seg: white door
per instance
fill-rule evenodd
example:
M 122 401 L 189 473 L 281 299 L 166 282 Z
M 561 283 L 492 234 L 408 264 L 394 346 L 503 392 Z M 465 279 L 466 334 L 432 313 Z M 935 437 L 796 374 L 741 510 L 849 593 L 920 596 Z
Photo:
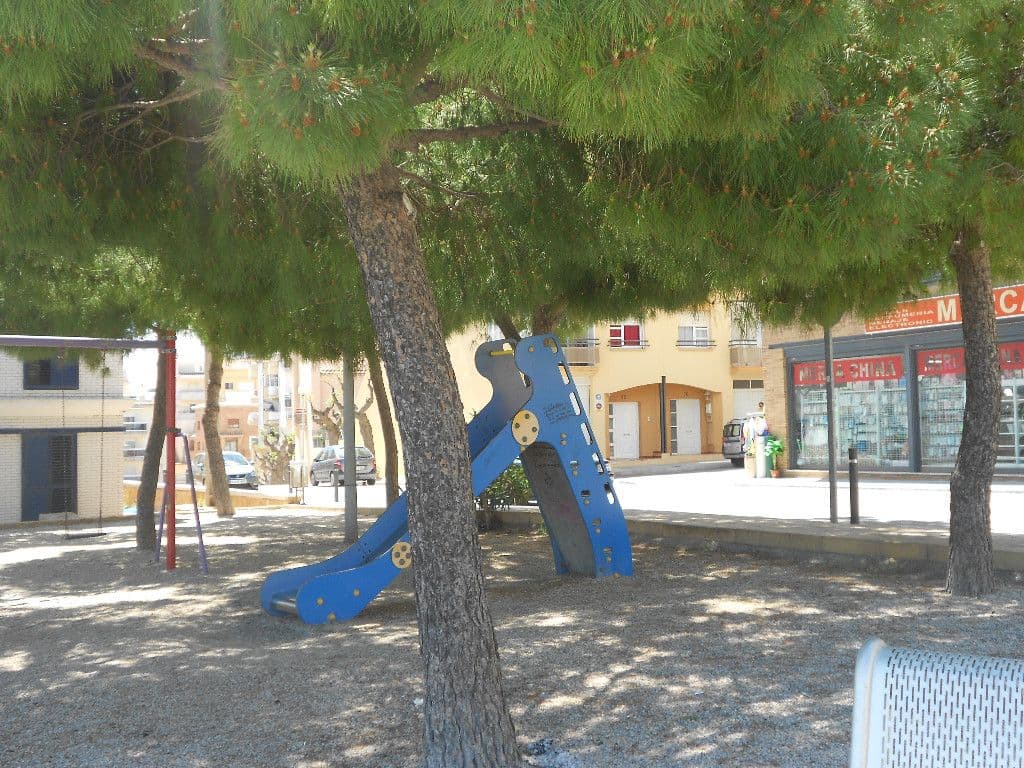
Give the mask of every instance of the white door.
M 683 455 L 695 455 L 701 453 L 700 427 L 700 401 L 696 399 L 679 399 L 673 401 L 675 413 L 675 431 L 676 453 Z
M 610 405 L 610 428 L 613 447 L 613 459 L 639 459 L 639 427 L 638 402 L 615 402 Z
M 576 380 L 575 383 L 578 393 L 581 407 L 584 413 L 589 419 L 590 411 L 590 385 L 589 381 L 583 382 Z
M 733 389 L 733 404 L 734 418 L 745 418 L 748 414 L 753 413 L 758 411 L 758 404 L 764 400 L 764 388 L 756 389 Z

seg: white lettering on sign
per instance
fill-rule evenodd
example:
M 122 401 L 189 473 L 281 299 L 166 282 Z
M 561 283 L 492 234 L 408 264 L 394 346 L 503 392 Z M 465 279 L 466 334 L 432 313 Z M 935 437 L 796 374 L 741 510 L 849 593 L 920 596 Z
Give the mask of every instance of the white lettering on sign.
M 957 322 L 957 307 L 958 297 L 952 296 L 944 299 L 939 299 L 937 303 L 937 317 L 938 323 L 952 323 Z
M 1009 288 L 1002 291 L 998 297 L 998 306 L 1002 314 L 1007 315 L 1012 315 L 1021 312 L 1022 307 L 1020 301 L 1017 301 L 1018 297 L 1017 289 Z

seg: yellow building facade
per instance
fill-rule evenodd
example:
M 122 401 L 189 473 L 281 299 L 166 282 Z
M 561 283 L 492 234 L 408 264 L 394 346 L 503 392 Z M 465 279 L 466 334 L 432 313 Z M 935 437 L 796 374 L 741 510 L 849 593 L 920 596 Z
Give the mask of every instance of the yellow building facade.
M 583 403 L 605 456 L 617 461 L 674 461 L 721 455 L 723 426 L 730 420 L 756 410 L 764 398 L 761 336 L 759 327 L 745 328 L 731 305 L 721 302 L 696 311 L 655 314 L 651 317 L 592 325 L 583 338 L 564 340 L 564 350 Z M 448 341 L 467 421 L 486 404 L 490 396 L 489 384 L 476 372 L 473 359 L 476 348 L 487 339 L 500 337 L 496 330 L 481 327 L 459 334 Z

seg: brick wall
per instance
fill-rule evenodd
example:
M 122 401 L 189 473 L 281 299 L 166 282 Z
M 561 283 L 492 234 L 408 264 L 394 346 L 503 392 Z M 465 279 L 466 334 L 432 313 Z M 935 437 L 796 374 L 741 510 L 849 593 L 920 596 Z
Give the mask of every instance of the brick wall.
M 106 519 L 120 518 L 122 513 L 123 453 L 123 434 L 119 432 L 80 433 L 77 440 L 78 504 L 78 520 L 98 518 L 101 510 L 100 503 L 102 497 L 102 516 Z
M 21 521 L 21 441 L 19 435 L 0 435 L 0 523 L 9 523 Z
M 784 353 L 781 349 L 766 349 L 764 353 L 765 383 L 764 393 L 765 415 L 770 432 L 780 437 L 788 448 L 788 432 L 789 420 Z M 788 449 L 780 458 L 778 462 L 779 467 L 784 469 L 790 467 Z

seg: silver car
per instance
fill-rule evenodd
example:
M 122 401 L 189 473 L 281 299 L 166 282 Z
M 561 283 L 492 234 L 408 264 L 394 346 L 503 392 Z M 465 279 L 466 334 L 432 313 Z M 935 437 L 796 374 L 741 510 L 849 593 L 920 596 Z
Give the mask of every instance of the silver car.
M 743 466 L 744 460 L 743 419 L 732 419 L 725 426 L 723 432 L 723 452 L 724 458 L 731 460 L 734 466 Z
M 259 487 L 255 468 L 245 456 L 235 451 L 223 451 L 223 457 L 229 486 L 235 487 L 244 486 L 256 491 Z M 196 482 L 205 484 L 206 457 L 204 453 L 194 455 L 193 462 L 194 475 Z
M 317 455 L 313 461 L 310 473 L 310 485 L 317 486 L 321 482 L 333 485 L 344 485 L 344 449 L 342 445 L 325 446 Z M 355 446 L 356 460 L 356 480 L 364 482 L 368 485 L 375 484 L 377 477 L 377 468 L 374 456 L 370 450 L 362 446 Z

